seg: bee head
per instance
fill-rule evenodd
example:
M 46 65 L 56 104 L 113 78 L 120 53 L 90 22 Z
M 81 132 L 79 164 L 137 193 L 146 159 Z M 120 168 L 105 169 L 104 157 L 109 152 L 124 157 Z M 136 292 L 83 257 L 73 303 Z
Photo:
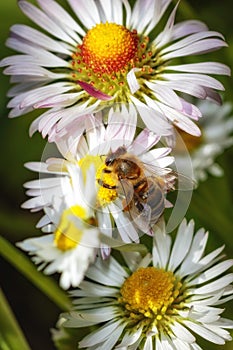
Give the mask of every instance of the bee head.
M 123 145 L 122 147 L 120 147 L 114 152 L 112 152 L 106 157 L 105 162 L 106 165 L 109 166 L 113 165 L 113 164 L 117 158 L 118 158 L 122 155 L 126 153 L 126 149 Z

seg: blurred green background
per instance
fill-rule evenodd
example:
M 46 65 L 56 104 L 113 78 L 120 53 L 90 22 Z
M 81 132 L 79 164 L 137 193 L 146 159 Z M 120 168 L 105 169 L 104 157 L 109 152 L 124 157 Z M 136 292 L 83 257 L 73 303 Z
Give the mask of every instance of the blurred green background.
M 25 238 L 40 235 L 40 231 L 34 227 L 41 214 L 32 214 L 20 208 L 21 204 L 26 198 L 22 184 L 36 177 L 34 174 L 24 168 L 23 164 L 28 161 L 40 160 L 43 149 L 46 143 L 38 133 L 30 139 L 28 135 L 28 129 L 30 124 L 35 117 L 35 113 L 11 120 L 7 118 L 8 111 L 6 107 L 8 101 L 6 94 L 9 87 L 9 78 L 1 74 L 0 89 L 0 112 L 1 186 L 0 213 L 0 234 L 12 243 L 19 241 Z M 33 350 L 50 350 L 54 349 L 50 336 L 50 329 L 55 326 L 59 314 L 61 310 L 11 265 L 5 260 L 1 258 L 1 286 L 16 317 L 30 345 Z M 233 211 L 233 183 L 232 179 L 233 167 L 233 147 L 219 157 L 218 161 L 224 169 L 226 175 L 221 178 L 210 178 L 200 186 L 194 193 L 191 205 L 187 214 L 187 218 L 195 218 L 197 227 L 203 226 L 211 232 L 208 249 L 214 249 L 225 243 L 226 245 L 225 251 L 228 256 L 233 258 L 233 227 L 232 223 Z M 233 34 L 232 15 L 233 5 L 232 0 L 192 0 L 185 2 L 181 0 L 177 16 L 177 20 L 194 18 L 205 21 L 211 30 L 219 31 L 224 34 L 230 47 L 210 55 L 211 59 L 225 63 L 232 67 L 233 55 Z M 19 10 L 16 0 L 0 1 L 0 22 L 1 29 L 0 34 L 1 46 L 0 59 L 14 52 L 5 47 L 4 43 L 9 33 L 10 26 L 16 23 L 30 23 Z M 232 79 L 228 78 L 220 78 L 226 88 L 224 100 L 233 102 L 232 97 L 233 84 Z M 209 343 L 202 342 L 203 349 L 210 350 L 220 349 L 233 350 L 233 343 L 229 343 L 224 346 L 216 346 Z M 228 303 L 225 315 L 229 318 L 233 318 L 233 303 Z

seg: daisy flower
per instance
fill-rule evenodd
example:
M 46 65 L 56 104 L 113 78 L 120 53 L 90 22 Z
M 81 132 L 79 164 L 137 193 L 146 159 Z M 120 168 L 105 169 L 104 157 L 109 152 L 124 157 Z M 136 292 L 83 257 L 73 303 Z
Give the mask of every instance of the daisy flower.
M 223 170 L 215 160 L 224 150 L 233 144 L 233 134 L 232 136 L 233 129 L 232 106 L 230 103 L 225 103 L 221 106 L 215 106 L 205 101 L 199 103 L 199 107 L 203 114 L 203 117 L 200 121 L 199 125 L 202 131 L 202 136 L 198 138 L 186 134 L 179 131 L 176 145 L 173 151 L 177 164 L 183 173 L 185 173 L 187 164 L 190 160 L 187 157 L 188 152 L 191 158 L 193 170 L 193 176 L 196 181 L 203 181 L 207 179 L 208 173 L 218 177 L 223 175 Z
M 25 164 L 29 169 L 36 170 L 48 177 L 28 182 L 24 185 L 28 190 L 27 194 L 33 197 L 24 203 L 23 207 L 34 211 L 50 207 L 53 198 L 57 196 L 61 198 L 68 196 L 62 182 L 64 178 L 75 194 L 76 190 L 85 201 L 86 195 L 82 189 L 83 185 L 78 186 L 72 179 L 71 171 L 82 171 L 84 177 L 93 182 L 90 186 L 90 191 L 97 186 L 96 203 L 92 206 L 101 232 L 110 237 L 118 235 L 120 239 L 127 243 L 139 240 L 139 229 L 144 232 L 149 233 L 152 225 L 159 219 L 168 203 L 166 199 L 166 192 L 174 186 L 174 176 L 168 167 L 173 161 L 173 157 L 169 156 L 170 148 L 164 147 L 152 149 L 158 142 L 160 138 L 146 128 L 134 139 L 136 130 L 135 125 L 136 114 L 128 113 L 126 107 L 124 116 L 113 111 L 109 113 L 109 122 L 106 127 L 102 121 L 102 112 L 97 116 L 88 118 L 85 123 L 86 133 L 67 138 L 63 138 L 56 144 L 63 158 L 49 158 L 45 162 L 31 163 Z M 108 160 L 110 156 L 123 162 L 123 168 L 129 164 L 133 167 L 133 178 L 136 177 L 133 187 L 130 177 L 122 175 L 123 179 L 119 180 L 121 170 L 114 170 Z M 137 184 L 142 184 L 138 180 L 143 180 L 145 191 L 138 192 L 138 209 L 135 215 L 131 215 L 131 207 L 136 201 L 130 196 L 134 196 L 134 189 Z M 149 180 L 152 191 L 153 189 L 151 182 L 153 174 L 156 174 L 157 181 L 155 185 L 158 190 L 158 194 L 153 202 L 156 207 L 149 206 Z M 89 179 L 85 172 L 91 165 L 94 170 L 95 178 Z M 141 215 L 148 214 L 143 221 Z M 145 163 L 148 168 L 143 169 Z M 128 125 L 126 120 L 131 121 Z M 117 155 L 120 151 L 124 151 Z
M 198 120 L 201 116 L 200 110 L 183 98 L 181 94 L 188 94 L 201 99 L 209 99 L 219 103 L 220 99 L 217 90 L 224 90 L 223 85 L 209 74 L 230 75 L 230 69 L 219 62 L 205 62 L 182 64 L 177 64 L 177 59 L 188 56 L 206 53 L 227 46 L 222 35 L 214 31 L 209 31 L 205 24 L 196 20 L 189 20 L 175 24 L 176 5 L 160 33 L 157 26 L 172 0 L 137 0 L 132 8 L 127 0 L 67 1 L 71 8 L 69 13 L 53 0 L 37 0 L 38 7 L 25 0 L 19 0 L 18 4 L 23 13 L 41 28 L 35 29 L 27 25 L 12 25 L 10 38 L 6 41 L 7 46 L 21 53 L 14 56 L 7 57 L 1 61 L 1 66 L 6 66 L 4 73 L 12 76 L 11 82 L 17 84 L 7 93 L 11 99 L 7 107 L 11 108 L 10 117 L 17 117 L 36 109 L 47 109 L 44 113 L 32 123 L 30 130 L 30 135 L 38 130 L 52 142 L 78 126 L 83 130 L 83 121 L 92 113 L 103 108 L 120 104 L 133 105 L 145 126 L 160 135 L 170 135 L 172 124 L 193 135 L 200 136 L 200 130 L 192 120 Z
M 227 260 L 221 261 L 223 247 L 219 248 L 208 254 L 204 255 L 208 234 L 204 229 L 199 229 L 194 235 L 194 222 L 184 220 L 179 227 L 177 235 L 172 245 L 171 236 L 160 229 L 155 232 L 152 254 L 147 255 L 143 258 L 139 258 L 139 253 L 132 253 L 124 254 L 126 266 L 122 266 L 113 256 L 104 261 L 99 259 L 89 268 L 86 274 L 87 279 L 82 282 L 77 290 L 72 291 L 71 294 L 74 298 L 74 310 L 62 316 L 66 319 L 62 326 L 69 327 L 81 327 L 96 326 L 96 330 L 92 331 L 79 342 L 79 348 L 100 350 L 105 349 L 132 349 L 151 350 L 184 349 L 197 350 L 202 348 L 196 343 L 195 334 L 213 343 L 221 345 L 230 340 L 231 336 L 227 330 L 233 328 L 233 322 L 220 316 L 224 310 L 218 306 L 231 299 L 233 293 L 232 289 L 233 273 L 224 274 L 233 264 L 233 260 Z
M 63 198 L 54 195 L 50 197 L 51 201 L 44 209 L 45 214 L 39 222 L 37 226 L 42 227 L 44 232 L 50 233 L 40 237 L 30 238 L 18 243 L 17 246 L 26 251 L 33 256 L 32 260 L 39 265 L 40 269 L 44 269 L 44 274 L 52 274 L 56 272 L 61 273 L 60 284 L 62 288 L 66 289 L 72 286 L 74 287 L 79 285 L 90 263 L 94 262 L 99 244 L 100 246 L 99 230 L 96 226 L 96 222 L 93 211 L 91 209 L 91 204 L 94 200 L 94 195 L 95 191 L 94 184 L 94 174 L 93 169 L 89 169 L 87 176 L 88 179 L 85 185 L 82 178 L 81 170 L 72 169 L 72 165 L 68 165 L 71 178 L 63 178 Z M 41 190 L 37 186 L 37 182 L 31 183 L 30 192 L 31 195 L 37 196 L 40 191 L 44 191 L 49 189 L 55 193 L 57 184 L 56 178 L 45 178 L 40 180 Z M 80 192 L 80 188 L 84 191 L 85 201 L 83 201 L 83 197 Z M 35 196 L 32 201 L 38 199 Z M 38 206 L 42 206 L 41 202 Z

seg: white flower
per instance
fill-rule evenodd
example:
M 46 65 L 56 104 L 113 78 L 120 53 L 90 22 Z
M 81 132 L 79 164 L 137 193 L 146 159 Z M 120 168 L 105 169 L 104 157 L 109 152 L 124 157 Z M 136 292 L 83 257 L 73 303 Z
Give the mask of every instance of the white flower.
M 207 179 L 209 173 L 214 176 L 223 176 L 223 170 L 218 163 L 215 162 L 216 158 L 227 148 L 233 144 L 233 128 L 232 105 L 229 103 L 225 103 L 221 106 L 217 107 L 205 101 L 201 102 L 198 106 L 203 113 L 203 117 L 200 121 L 200 126 L 202 131 L 202 135 L 199 139 L 186 134 L 180 133 L 177 139 L 177 144 L 174 150 L 174 155 L 176 160 L 176 164 L 184 174 L 191 157 L 191 159 L 195 181 L 203 181 Z M 189 151 L 189 158 L 187 150 Z
M 86 274 L 87 279 L 80 284 L 79 289 L 70 292 L 74 298 L 74 310 L 63 316 L 67 319 L 63 325 L 67 327 L 85 327 L 98 325 L 96 329 L 83 338 L 79 344 L 79 348 L 100 350 L 107 349 L 117 349 L 166 350 L 171 349 L 178 350 L 185 349 L 193 350 L 202 349 L 196 342 L 195 334 L 202 337 L 211 342 L 221 345 L 230 340 L 231 336 L 227 330 L 233 328 L 233 321 L 220 317 L 224 309 L 217 306 L 231 299 L 233 292 L 232 285 L 233 273 L 224 274 L 233 264 L 233 260 L 221 261 L 223 247 L 217 249 L 206 255 L 203 254 L 207 243 L 208 235 L 203 229 L 199 229 L 194 235 L 194 221 L 188 223 L 184 220 L 179 227 L 175 242 L 171 244 L 171 237 L 162 230 L 156 231 L 152 253 L 143 258 L 139 258 L 139 253 L 123 253 L 127 266 L 122 266 L 113 256 L 104 261 L 99 258 L 88 270 Z
M 77 198 L 82 197 L 84 202 L 91 202 L 85 198 L 97 185 L 96 203 L 92 207 L 100 229 L 103 234 L 128 242 L 139 240 L 139 230 L 150 234 L 151 226 L 159 219 L 168 203 L 166 199 L 166 192 L 173 187 L 174 176 L 168 167 L 173 161 L 173 157 L 169 156 L 170 148 L 164 147 L 151 149 L 161 139 L 146 128 L 134 139 L 136 129 L 135 125 L 136 113 L 128 113 L 126 107 L 123 115 L 110 111 L 109 116 L 109 122 L 106 127 L 103 123 L 101 114 L 86 120 L 86 135 L 79 135 L 67 138 L 63 138 L 56 144 L 63 158 L 50 158 L 46 162 L 30 163 L 26 164 L 27 167 L 49 175 L 48 179 L 47 177 L 25 183 L 25 187 L 30 190 L 26 193 L 33 197 L 24 203 L 23 207 L 34 211 L 50 207 L 54 196 L 67 198 L 67 187 L 71 187 L 72 193 L 76 194 Z M 136 173 L 136 179 L 133 184 L 137 185 L 137 179 L 146 179 L 146 187 L 149 176 L 156 172 L 156 179 L 160 190 L 153 203 L 158 204 L 158 212 L 151 213 L 153 209 L 147 205 L 149 198 L 141 201 L 142 205 L 147 209 L 139 211 L 132 217 L 131 204 L 131 198 L 127 197 L 129 193 L 133 196 L 134 192 L 133 185 L 129 188 L 132 182 L 126 178 L 124 185 L 119 181 L 118 172 L 106 165 L 106 157 L 120 149 L 124 149 L 132 165 L 140 163 L 140 170 L 145 163 L 147 167 L 143 172 L 143 176 Z M 89 184 L 83 192 L 83 185 L 76 184 L 73 180 L 73 176 L 70 170 L 75 174 L 76 171 L 82 171 Z M 86 171 L 91 165 L 94 170 L 95 178 L 86 176 Z M 148 212 L 148 216 L 140 225 L 140 215 Z M 125 155 L 118 155 L 119 159 Z M 130 124 L 125 122 L 130 120 Z
M 32 182 L 30 189 L 31 195 L 37 196 L 42 191 L 49 188 L 53 193 L 50 197 L 50 203 L 44 207 L 45 214 L 39 222 L 37 227 L 43 227 L 43 232 L 52 232 L 52 234 L 47 234 L 40 237 L 30 238 L 18 243 L 19 247 L 33 255 L 33 261 L 43 269 L 45 274 L 52 274 L 58 271 L 61 275 L 60 284 L 65 290 L 71 286 L 76 287 L 81 282 L 90 263 L 93 263 L 96 257 L 97 249 L 100 245 L 99 230 L 95 222 L 94 215 L 91 209 L 91 202 L 93 201 L 95 192 L 94 187 L 94 172 L 90 170 L 87 174 L 92 181 L 87 181 L 85 185 L 83 182 L 81 171 L 75 171 L 70 164 L 70 169 L 71 179 L 63 178 L 64 194 L 63 199 L 56 195 L 56 188 L 57 184 L 55 179 L 48 178 L 42 179 L 40 184 L 41 188 L 36 187 L 37 182 Z M 84 191 L 86 202 L 80 194 L 80 187 Z M 72 186 L 77 186 L 75 192 Z M 37 209 L 43 206 L 41 202 Z M 38 199 L 35 196 L 32 201 Z M 54 181 L 54 187 L 51 186 Z
M 137 0 L 131 9 L 128 0 L 96 0 L 84 1 L 67 0 L 73 12 L 73 17 L 54 0 L 37 0 L 38 7 L 25 0 L 19 0 L 18 4 L 23 13 L 39 26 L 42 30 L 35 29 L 27 25 L 12 25 L 11 34 L 6 45 L 22 54 L 7 57 L 1 61 L 1 66 L 6 66 L 4 73 L 12 76 L 11 81 L 17 84 L 7 93 L 11 99 L 8 105 L 11 110 L 10 117 L 17 117 L 40 107 L 48 110 L 34 121 L 30 129 L 30 135 L 38 130 L 52 141 L 77 128 L 84 131 L 84 119 L 89 118 L 90 114 L 107 106 L 122 104 L 133 105 L 146 127 L 161 135 L 170 135 L 172 124 L 193 135 L 200 136 L 200 131 L 191 119 L 198 120 L 201 115 L 200 110 L 179 95 L 183 93 L 202 99 L 206 99 L 221 102 L 216 90 L 224 90 L 223 85 L 209 74 L 230 75 L 229 67 L 217 62 L 206 62 L 182 64 L 173 64 L 174 60 L 187 56 L 202 54 L 227 46 L 222 35 L 215 31 L 211 31 L 200 21 L 190 20 L 175 24 L 176 5 L 162 31 L 158 32 L 157 25 L 172 0 Z

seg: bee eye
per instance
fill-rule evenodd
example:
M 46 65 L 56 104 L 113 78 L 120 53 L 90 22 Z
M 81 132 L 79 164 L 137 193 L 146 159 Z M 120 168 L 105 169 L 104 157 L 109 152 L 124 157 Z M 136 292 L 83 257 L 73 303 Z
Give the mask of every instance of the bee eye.
M 108 166 L 112 164 L 114 160 L 115 159 L 111 157 L 107 157 L 105 161 L 105 164 Z

